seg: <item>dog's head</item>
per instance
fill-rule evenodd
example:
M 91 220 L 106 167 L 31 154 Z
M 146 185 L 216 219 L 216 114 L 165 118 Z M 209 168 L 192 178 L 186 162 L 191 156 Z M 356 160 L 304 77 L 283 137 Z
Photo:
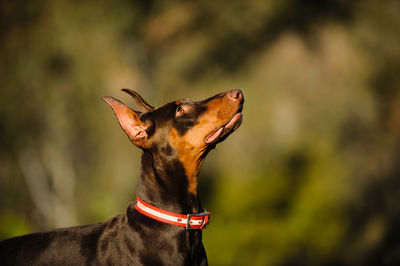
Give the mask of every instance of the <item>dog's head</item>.
M 137 93 L 131 90 L 123 89 L 123 91 L 131 95 L 138 104 L 138 111 L 131 109 L 118 100 L 111 97 L 102 97 L 111 106 L 115 113 L 122 128 L 134 144 L 140 148 L 151 152 L 155 156 L 162 157 L 170 161 L 179 160 L 185 170 L 187 177 L 196 176 L 208 151 L 215 147 L 216 144 L 222 141 L 241 125 L 242 119 L 242 111 L 244 100 L 242 91 L 237 89 L 221 93 L 207 99 L 200 101 L 194 101 L 187 99 L 174 101 L 157 108 L 152 107 Z
M 122 128 L 134 144 L 143 149 L 150 149 L 158 150 L 162 148 L 161 152 L 166 152 L 171 148 L 178 151 L 190 153 L 203 151 L 219 142 L 223 141 L 226 137 L 240 126 L 242 119 L 242 111 L 244 100 L 243 94 L 241 90 L 233 90 L 221 93 L 207 99 L 200 101 L 194 101 L 187 99 L 174 101 L 157 108 L 152 107 L 137 93 L 131 90 L 122 89 L 132 96 L 138 104 L 138 111 L 133 110 L 118 100 L 111 97 L 102 97 L 111 106 L 115 113 Z

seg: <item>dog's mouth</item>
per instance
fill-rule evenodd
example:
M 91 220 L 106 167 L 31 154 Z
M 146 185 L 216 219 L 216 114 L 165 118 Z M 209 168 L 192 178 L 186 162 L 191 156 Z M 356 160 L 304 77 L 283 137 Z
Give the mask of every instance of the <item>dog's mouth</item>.
M 231 133 L 234 131 L 241 125 L 243 116 L 241 112 L 240 111 L 234 115 L 228 123 L 209 134 L 205 139 L 205 143 L 208 144 L 214 143 L 226 137 Z

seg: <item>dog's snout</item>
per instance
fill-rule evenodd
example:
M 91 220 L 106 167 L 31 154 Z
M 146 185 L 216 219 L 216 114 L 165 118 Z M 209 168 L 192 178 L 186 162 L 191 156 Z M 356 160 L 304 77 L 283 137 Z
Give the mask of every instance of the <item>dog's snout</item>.
M 231 90 L 228 94 L 228 97 L 234 100 L 242 100 L 243 98 L 243 94 L 241 90 L 239 89 L 233 89 L 235 90 Z

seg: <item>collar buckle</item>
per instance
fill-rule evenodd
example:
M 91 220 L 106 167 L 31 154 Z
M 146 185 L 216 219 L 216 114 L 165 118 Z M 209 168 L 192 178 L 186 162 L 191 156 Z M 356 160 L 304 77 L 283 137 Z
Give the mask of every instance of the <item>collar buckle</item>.
M 200 229 L 201 230 L 203 229 L 209 224 L 210 220 L 210 213 L 206 210 L 204 208 L 202 213 L 192 214 L 187 214 L 186 225 L 186 230 L 196 230 Z M 202 217 L 202 221 L 200 227 L 191 227 L 191 217 Z

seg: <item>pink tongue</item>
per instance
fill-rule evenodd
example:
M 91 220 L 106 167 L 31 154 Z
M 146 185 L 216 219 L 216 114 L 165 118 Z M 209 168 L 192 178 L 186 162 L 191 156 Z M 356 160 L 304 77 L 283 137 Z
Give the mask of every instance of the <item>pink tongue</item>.
M 225 128 L 229 129 L 232 128 L 237 121 L 242 118 L 242 114 L 241 113 L 237 113 L 228 123 L 229 124 L 225 125 Z
M 224 128 L 222 127 L 215 132 L 206 138 L 205 142 L 208 143 L 210 143 L 214 141 L 219 137 L 222 132 Z

